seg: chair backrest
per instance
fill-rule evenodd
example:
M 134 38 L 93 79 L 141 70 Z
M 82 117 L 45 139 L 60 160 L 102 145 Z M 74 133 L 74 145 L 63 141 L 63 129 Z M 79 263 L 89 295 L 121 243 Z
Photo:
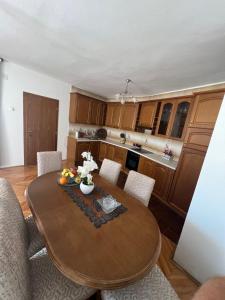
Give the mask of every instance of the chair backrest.
M 121 164 L 114 161 L 108 159 L 104 159 L 101 166 L 99 174 L 107 180 L 113 184 L 116 185 L 121 169 L 122 165 Z
M 62 168 L 62 153 L 59 151 L 48 151 L 44 152 L 37 152 L 37 170 L 38 176 L 40 176 L 47 173 L 59 170 Z
M 27 236 L 27 230 L 24 218 L 18 201 L 15 194 L 10 185 L 4 178 L 0 178 L 0 298 L 9 300 L 20 299 L 30 299 L 31 297 L 29 269 L 29 262 L 27 254 L 28 241 Z
M 130 171 L 127 178 L 124 189 L 125 191 L 139 200 L 147 207 L 148 207 L 149 201 L 154 187 L 155 181 L 154 179 L 147 176 L 134 171 Z

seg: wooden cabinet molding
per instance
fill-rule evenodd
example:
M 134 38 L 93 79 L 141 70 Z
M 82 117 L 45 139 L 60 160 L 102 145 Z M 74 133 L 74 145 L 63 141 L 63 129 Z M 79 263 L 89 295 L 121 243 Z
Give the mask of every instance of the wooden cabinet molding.
M 200 94 L 195 97 L 195 99 L 191 116 L 190 121 L 190 127 L 195 127 L 213 129 L 219 112 L 222 101 L 224 96 L 224 92 L 219 92 L 221 93 L 214 93 Z
M 174 170 L 173 170 L 155 162 L 149 159 L 145 158 L 141 156 L 140 159 L 138 168 L 138 172 L 139 172 L 150 177 L 155 179 L 155 185 L 153 191 L 153 195 L 154 195 L 159 199 L 162 201 L 167 202 L 168 198 L 169 191 L 172 183 L 174 172 Z

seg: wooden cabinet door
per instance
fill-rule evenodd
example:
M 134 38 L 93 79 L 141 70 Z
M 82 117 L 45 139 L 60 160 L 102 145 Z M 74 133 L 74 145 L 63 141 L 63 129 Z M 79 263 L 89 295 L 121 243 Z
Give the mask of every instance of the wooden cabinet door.
M 87 96 L 76 93 L 71 93 L 70 96 L 70 108 L 69 119 L 71 123 L 78 123 L 85 124 L 89 124 L 90 115 L 91 101 L 92 103 L 91 98 L 87 97 Z
M 213 129 L 197 128 L 189 127 L 187 130 L 185 140 L 185 146 L 195 149 L 204 151 L 208 151 L 207 150 L 211 137 Z
M 97 161 L 99 160 L 99 142 L 93 141 L 95 142 L 90 142 L 90 151 L 92 154 L 94 160 Z
M 175 101 L 174 109 L 174 113 L 171 117 L 171 126 L 169 134 L 169 137 L 180 140 L 183 140 L 185 135 L 187 126 L 189 121 L 191 109 L 191 103 L 192 99 L 191 98 L 188 98 L 184 99 L 179 99 Z
M 109 127 L 112 127 L 112 120 L 113 116 L 114 104 L 110 103 L 108 103 L 107 106 L 106 114 L 106 118 L 105 125 Z
M 90 102 L 90 106 L 89 121 L 88 119 L 89 124 L 98 125 L 99 119 L 99 108 L 98 101 L 96 100 L 91 100 Z
M 205 156 L 205 151 L 201 151 L 189 148 L 184 147 L 181 155 L 175 175 L 171 190 L 169 198 L 169 203 L 178 210 L 181 214 L 185 215 L 187 212 L 193 196 L 202 166 Z
M 153 128 L 154 120 L 156 112 L 157 106 L 157 102 L 149 101 L 150 102 L 145 102 L 141 103 L 141 107 L 140 112 L 138 124 L 140 126 L 149 128 Z
M 162 136 L 168 136 L 170 131 L 171 127 L 172 116 L 174 111 L 174 100 L 169 100 L 171 101 L 163 101 L 160 109 L 158 122 L 156 130 L 156 134 Z
M 83 160 L 82 155 L 81 157 L 82 152 L 86 152 L 90 151 L 90 142 L 77 142 L 76 147 L 76 163 L 81 163 Z
M 106 103 L 105 103 L 102 101 L 98 101 L 97 106 L 98 106 L 97 115 L 97 125 L 103 126 L 105 122 L 106 108 Z
M 126 130 L 135 130 L 135 129 L 137 118 L 139 106 L 139 104 L 128 103 L 121 106 L 122 107 L 121 116 L 120 128 Z
M 140 157 L 138 172 L 139 172 L 154 179 L 155 179 L 155 183 L 153 191 L 153 194 L 158 198 L 163 201 L 167 201 L 168 199 L 169 189 L 170 189 L 174 173 L 174 171 L 173 170 L 155 162 L 154 162 L 149 159 L 142 157 Z
M 219 93 L 214 93 L 200 94 L 195 97 L 194 105 L 193 108 L 190 121 L 190 126 L 193 127 L 197 127 L 213 129 L 219 112 L 224 95 L 223 91 Z
M 119 147 L 115 147 L 114 154 L 114 160 L 122 165 L 122 168 L 125 168 L 126 159 L 127 155 L 127 150 L 123 148 Z
M 121 113 L 121 109 L 122 107 L 120 103 L 117 103 L 113 105 L 113 109 L 112 122 L 112 127 L 116 128 L 120 128 Z
M 111 160 L 114 160 L 114 155 L 116 146 L 108 144 L 107 143 L 106 157 L 104 158 L 107 158 Z
M 67 141 L 67 160 L 70 164 L 74 164 L 75 162 L 76 146 L 76 139 L 72 137 L 68 136 Z
M 99 160 L 101 160 L 102 161 L 105 157 L 106 159 L 107 148 L 107 144 L 102 142 L 100 143 L 99 156 Z

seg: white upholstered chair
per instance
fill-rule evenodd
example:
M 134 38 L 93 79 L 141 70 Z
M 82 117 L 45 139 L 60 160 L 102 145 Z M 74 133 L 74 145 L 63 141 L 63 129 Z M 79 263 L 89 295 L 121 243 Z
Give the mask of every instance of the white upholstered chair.
M 104 159 L 101 166 L 99 174 L 103 177 L 110 182 L 115 185 L 117 184 L 118 179 L 121 169 L 122 165 L 121 164 L 114 161 L 108 159 Z
M 40 176 L 47 173 L 59 170 L 62 168 L 62 153 L 59 151 L 48 151 L 44 152 L 37 152 L 37 170 L 38 176 Z
M 78 300 L 82 300 L 86 299 L 96 292 L 94 289 L 76 284 L 62 275 L 54 265 L 48 256 L 45 248 L 33 256 L 29 259 L 27 252 L 29 245 L 29 239 L 27 227 L 18 201 L 15 196 L 11 187 L 5 179 L 0 178 L 0 271 L 0 299 L 11 300 L 19 299 L 22 300 L 67 300 L 71 299 Z
M 101 291 L 102 300 L 125 300 L 129 299 L 148 300 L 179 300 L 178 296 L 160 269 L 156 264 L 151 270 L 149 274 L 142 279 L 135 283 L 124 288 L 113 290 L 105 290 Z
M 125 191 L 142 202 L 146 207 L 148 207 L 149 201 L 154 187 L 155 181 L 154 179 L 147 176 L 134 171 L 130 171 L 127 178 L 124 188 Z

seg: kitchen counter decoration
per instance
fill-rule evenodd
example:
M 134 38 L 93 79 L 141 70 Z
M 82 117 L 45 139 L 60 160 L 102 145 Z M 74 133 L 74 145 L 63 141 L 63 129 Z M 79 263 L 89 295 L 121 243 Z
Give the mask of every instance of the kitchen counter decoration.
M 91 154 L 91 152 L 83 152 L 81 155 L 84 160 L 83 162 L 83 166 L 78 166 L 77 172 L 80 177 L 81 181 L 80 186 L 80 190 L 81 190 L 83 194 L 89 194 L 93 191 L 94 187 L 93 177 L 91 174 L 91 172 L 97 169 L 98 169 L 98 167 L 96 163 L 93 159 L 93 157 Z

